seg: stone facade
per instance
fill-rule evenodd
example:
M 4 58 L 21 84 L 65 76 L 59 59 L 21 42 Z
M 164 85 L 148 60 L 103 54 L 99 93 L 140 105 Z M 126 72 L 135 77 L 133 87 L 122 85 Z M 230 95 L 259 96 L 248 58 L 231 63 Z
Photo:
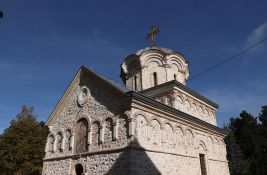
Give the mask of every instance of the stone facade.
M 206 121 L 203 117 L 198 119 L 190 115 L 189 111 L 195 111 L 192 108 L 193 98 L 198 102 L 195 106 L 200 106 L 211 113 L 216 111 L 213 107 L 198 99 L 192 96 L 189 101 L 190 107 L 188 107 L 188 115 L 182 112 L 186 107 L 187 99 L 182 94 L 181 99 L 181 103 L 186 104 L 181 109 L 176 107 L 174 101 L 170 104 L 158 99 L 160 95 L 152 99 L 140 93 L 134 92 L 141 97 L 139 98 L 130 95 L 126 88 L 119 85 L 103 77 L 82 66 L 69 87 L 49 118 L 46 124 L 49 126 L 50 132 L 47 138 L 46 151 L 43 168 L 43 175 L 53 175 L 57 174 L 68 175 L 74 175 L 84 173 L 88 175 L 94 174 L 123 175 L 134 174 L 147 175 L 154 174 L 175 175 L 179 174 L 202 175 L 229 175 L 228 167 L 228 163 L 226 159 L 226 147 L 223 140 L 225 136 L 224 132 L 216 127 L 215 114 L 211 117 L 215 119 Z M 183 80 L 185 80 L 186 74 L 184 74 Z M 176 93 L 177 98 L 180 94 Z

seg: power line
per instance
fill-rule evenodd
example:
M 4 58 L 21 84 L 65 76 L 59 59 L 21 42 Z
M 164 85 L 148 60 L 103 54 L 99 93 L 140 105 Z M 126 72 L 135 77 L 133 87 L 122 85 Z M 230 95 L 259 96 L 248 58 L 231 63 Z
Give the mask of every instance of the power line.
M 267 40 L 267 37 L 265 37 L 265 38 L 255 43 L 242 51 L 230 57 L 215 65 L 206 70 L 199 73 L 188 79 L 188 81 L 194 79 L 207 73 L 213 70 L 226 63 L 234 59 L 243 54 L 249 50 L 257 46 Z

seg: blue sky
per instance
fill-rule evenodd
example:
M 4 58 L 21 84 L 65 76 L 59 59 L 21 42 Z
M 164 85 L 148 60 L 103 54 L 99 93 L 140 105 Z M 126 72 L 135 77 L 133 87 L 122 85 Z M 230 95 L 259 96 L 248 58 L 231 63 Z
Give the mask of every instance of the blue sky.
M 267 36 L 267 15 L 266 11 L 267 1 L 263 0 L 212 0 L 208 1 L 188 0 L 145 1 L 141 0 L 105 0 L 90 1 L 82 0 L 77 1 L 33 0 L 22 1 L 18 0 L 0 0 L 0 9 L 4 11 L 5 17 L 0 20 L 0 132 L 8 126 L 10 121 L 20 111 L 20 107 L 25 104 L 35 107 L 35 112 L 39 120 L 46 120 L 76 72 L 81 65 L 85 65 L 99 73 L 115 80 L 119 81 L 120 65 L 126 56 L 150 45 L 150 42 L 145 39 L 145 35 L 152 24 L 160 27 L 160 33 L 157 37 L 157 44 L 180 52 L 189 60 L 191 76 L 195 75 L 244 49 L 248 46 Z M 258 116 L 261 106 L 266 104 L 267 94 L 267 41 L 256 48 L 211 72 L 188 82 L 189 87 L 218 103 L 220 107 L 217 113 L 218 122 L 219 126 L 228 121 L 229 117 L 238 116 L 242 110 L 246 110 Z

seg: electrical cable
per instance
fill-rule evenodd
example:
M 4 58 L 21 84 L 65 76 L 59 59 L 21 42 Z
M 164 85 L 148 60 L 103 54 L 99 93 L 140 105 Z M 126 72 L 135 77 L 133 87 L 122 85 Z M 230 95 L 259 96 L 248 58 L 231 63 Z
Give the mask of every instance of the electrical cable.
M 244 51 L 239 52 L 236 54 L 230 57 L 215 65 L 206 70 L 203 71 L 195 75 L 188 79 L 188 81 L 189 81 L 196 78 L 201 76 L 213 70 L 226 63 L 234 59 L 243 54 L 249 50 L 257 46 L 267 40 L 267 37 L 257 42 L 243 50 Z

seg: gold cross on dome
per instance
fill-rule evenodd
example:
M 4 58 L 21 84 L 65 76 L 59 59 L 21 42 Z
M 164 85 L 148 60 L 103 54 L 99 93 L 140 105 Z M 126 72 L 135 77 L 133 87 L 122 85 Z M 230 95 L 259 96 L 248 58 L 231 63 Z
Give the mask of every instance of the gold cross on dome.
M 153 25 L 150 29 L 148 34 L 146 34 L 146 39 L 151 39 L 152 43 L 152 47 L 156 46 L 156 34 L 158 34 L 160 32 L 159 27 L 154 26 Z

